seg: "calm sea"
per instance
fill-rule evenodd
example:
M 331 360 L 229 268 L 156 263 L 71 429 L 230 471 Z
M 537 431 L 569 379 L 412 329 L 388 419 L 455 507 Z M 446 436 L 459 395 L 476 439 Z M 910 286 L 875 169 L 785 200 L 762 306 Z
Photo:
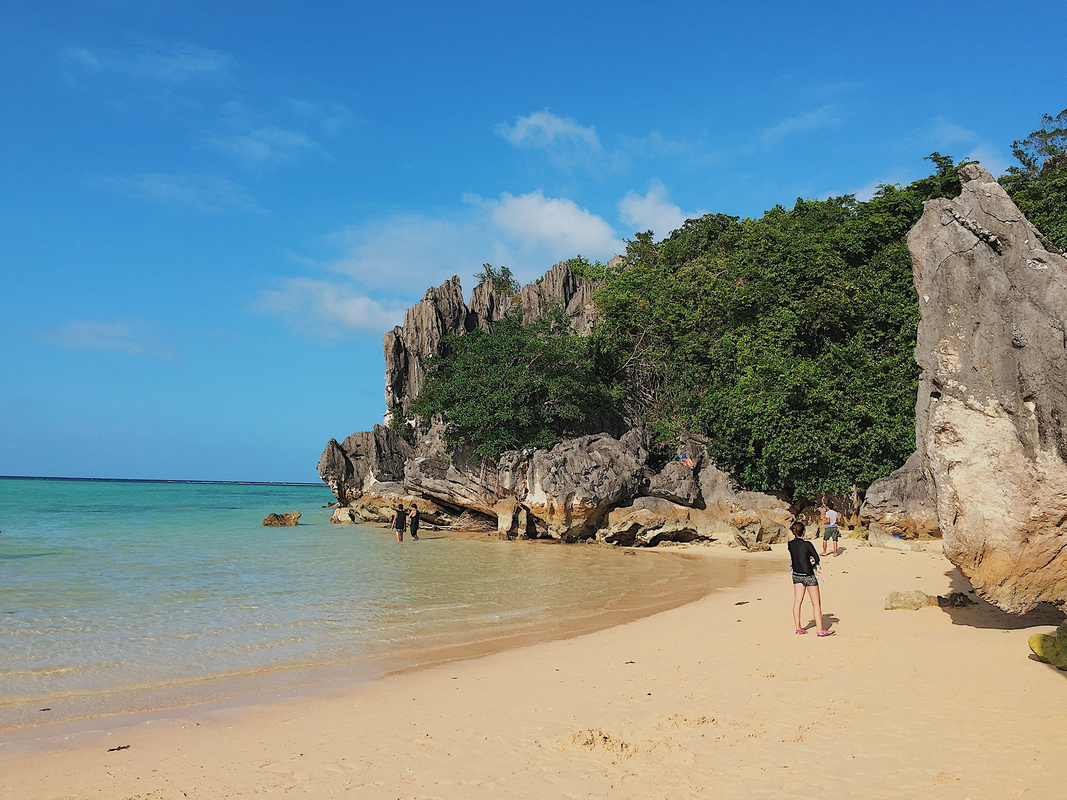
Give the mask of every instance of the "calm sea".
M 325 504 L 334 498 L 326 487 L 0 479 L 0 729 L 106 713 L 184 704 L 325 679 L 363 679 L 392 670 L 595 629 L 694 599 L 708 587 L 703 560 L 670 553 L 636 555 L 603 547 L 504 542 L 482 536 L 426 531 L 422 541 L 398 544 L 390 531 L 379 525 L 331 525 Z M 263 516 L 296 509 L 304 514 L 296 528 L 263 528 Z

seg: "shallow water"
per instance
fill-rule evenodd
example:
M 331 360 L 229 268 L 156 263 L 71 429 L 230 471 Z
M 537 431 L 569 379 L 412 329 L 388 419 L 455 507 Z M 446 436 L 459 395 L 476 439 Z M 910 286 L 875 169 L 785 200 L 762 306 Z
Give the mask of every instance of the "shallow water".
M 486 649 L 505 640 L 544 639 L 591 630 L 685 601 L 704 589 L 706 577 L 696 560 L 664 553 L 641 557 L 603 547 L 504 542 L 486 537 L 425 531 L 422 541 L 398 544 L 389 530 L 377 525 L 331 525 L 324 504 L 333 499 L 326 487 L 26 480 L 0 481 L 0 728 L 113 712 L 181 704 L 325 678 L 366 678 L 396 669 Z M 297 508 L 304 514 L 296 528 L 266 528 L 260 522 L 270 512 Z

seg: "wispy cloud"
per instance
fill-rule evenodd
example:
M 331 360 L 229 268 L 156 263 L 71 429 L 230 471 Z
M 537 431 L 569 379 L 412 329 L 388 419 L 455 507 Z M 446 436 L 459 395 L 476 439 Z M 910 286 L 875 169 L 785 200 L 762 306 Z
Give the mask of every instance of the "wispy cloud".
M 978 134 L 938 116 L 934 120 L 927 137 L 938 146 L 945 147 L 960 144 L 966 144 L 976 142 L 979 138 Z
M 263 292 L 252 309 L 284 320 L 293 330 L 318 338 L 335 338 L 370 331 L 381 333 L 403 320 L 403 310 L 418 299 L 427 288 L 458 274 L 471 289 L 474 274 L 485 261 L 510 267 L 523 282 L 537 278 L 558 261 L 580 253 L 605 260 L 625 247 L 608 221 L 566 198 L 546 197 L 541 190 L 521 195 L 504 194 L 491 199 L 468 195 L 463 206 L 424 214 L 397 214 L 346 227 L 327 237 L 326 244 L 341 251 L 337 258 L 323 262 L 293 257 L 311 276 L 283 278 L 276 287 Z
M 842 121 L 841 106 L 836 103 L 830 103 L 811 111 L 781 120 L 772 126 L 763 130 L 759 137 L 765 145 L 774 145 L 783 139 L 796 133 L 820 130 L 836 126 Z
M 295 332 L 319 338 L 338 339 L 354 332 L 372 332 L 380 334 L 403 322 L 405 308 L 398 306 L 388 308 L 349 285 L 307 278 L 289 278 L 280 280 L 278 288 L 264 291 L 253 305 L 252 310 L 281 319 Z
M 585 125 L 572 118 L 557 115 L 546 109 L 517 119 L 514 124 L 499 123 L 493 127 L 494 132 L 517 148 L 538 151 L 554 166 L 564 171 L 581 168 L 594 172 L 625 173 L 632 167 L 634 161 L 672 159 L 686 163 L 705 166 L 721 160 L 721 156 L 711 152 L 700 142 L 669 138 L 660 131 L 654 130 L 642 136 L 619 134 L 614 137 L 611 145 L 604 145 L 593 126 Z
M 207 142 L 210 146 L 234 156 L 247 166 L 279 165 L 293 162 L 303 152 L 320 150 L 320 146 L 302 131 L 266 126 L 258 128 L 247 133 L 208 137 Z
M 241 185 L 210 175 L 145 173 L 131 176 L 116 176 L 106 179 L 107 184 L 128 196 L 145 199 L 166 205 L 189 208 L 206 213 L 220 213 L 232 211 L 249 211 L 257 213 L 267 212 Z
M 161 342 L 147 330 L 150 326 L 144 322 L 114 323 L 86 320 L 73 320 L 60 327 L 39 331 L 39 338 L 55 346 L 88 350 L 115 351 L 129 355 L 146 357 L 171 361 L 182 360 L 182 356 L 173 348 Z
M 288 105 L 299 116 L 308 122 L 319 125 L 329 136 L 334 137 L 338 136 L 346 130 L 356 126 L 356 115 L 342 103 L 315 103 L 288 97 Z
M 680 207 L 667 200 L 668 190 L 661 181 L 652 181 L 646 194 L 642 196 L 631 190 L 618 203 L 620 217 L 626 225 L 637 231 L 652 230 L 655 238 L 660 239 L 681 226 L 686 220 L 702 216 L 707 212 L 701 211 L 683 213 Z
M 594 128 L 582 125 L 572 118 L 558 116 L 546 109 L 517 119 L 514 125 L 499 123 L 494 127 L 494 131 L 515 146 L 548 149 L 564 146 L 577 146 L 599 152 L 601 145 Z
M 83 72 L 118 73 L 134 77 L 178 83 L 200 76 L 225 73 L 232 68 L 233 59 L 224 53 L 185 42 L 158 43 L 154 46 L 119 48 L 91 48 L 87 47 L 71 48 L 64 52 L 66 64 Z

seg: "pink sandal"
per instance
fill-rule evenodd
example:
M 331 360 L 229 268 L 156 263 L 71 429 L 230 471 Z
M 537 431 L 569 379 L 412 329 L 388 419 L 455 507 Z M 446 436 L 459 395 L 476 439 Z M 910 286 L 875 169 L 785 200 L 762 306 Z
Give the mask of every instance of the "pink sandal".
M 827 630 L 822 630 L 817 633 L 817 636 L 821 637 L 826 636 L 834 635 L 836 631 L 829 629 L 825 629 Z
M 805 634 L 807 633 L 806 629 L 800 628 L 801 629 L 796 629 L 796 634 Z

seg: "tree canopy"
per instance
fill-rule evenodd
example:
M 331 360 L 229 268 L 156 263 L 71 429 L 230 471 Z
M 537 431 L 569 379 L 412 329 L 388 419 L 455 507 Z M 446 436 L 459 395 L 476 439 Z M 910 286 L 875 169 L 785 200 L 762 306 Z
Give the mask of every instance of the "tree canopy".
M 562 437 L 586 433 L 591 422 L 612 417 L 618 405 L 592 339 L 578 336 L 569 326 L 564 315 L 560 311 L 526 326 L 514 315 L 495 322 L 490 332 L 478 328 L 464 335 L 451 335 L 445 338 L 445 354 L 428 359 L 425 388 L 412 407 L 413 412 L 425 421 L 440 413 L 446 421 L 446 442 L 451 449 L 464 445 L 492 458 L 507 450 L 529 447 L 549 448 Z

